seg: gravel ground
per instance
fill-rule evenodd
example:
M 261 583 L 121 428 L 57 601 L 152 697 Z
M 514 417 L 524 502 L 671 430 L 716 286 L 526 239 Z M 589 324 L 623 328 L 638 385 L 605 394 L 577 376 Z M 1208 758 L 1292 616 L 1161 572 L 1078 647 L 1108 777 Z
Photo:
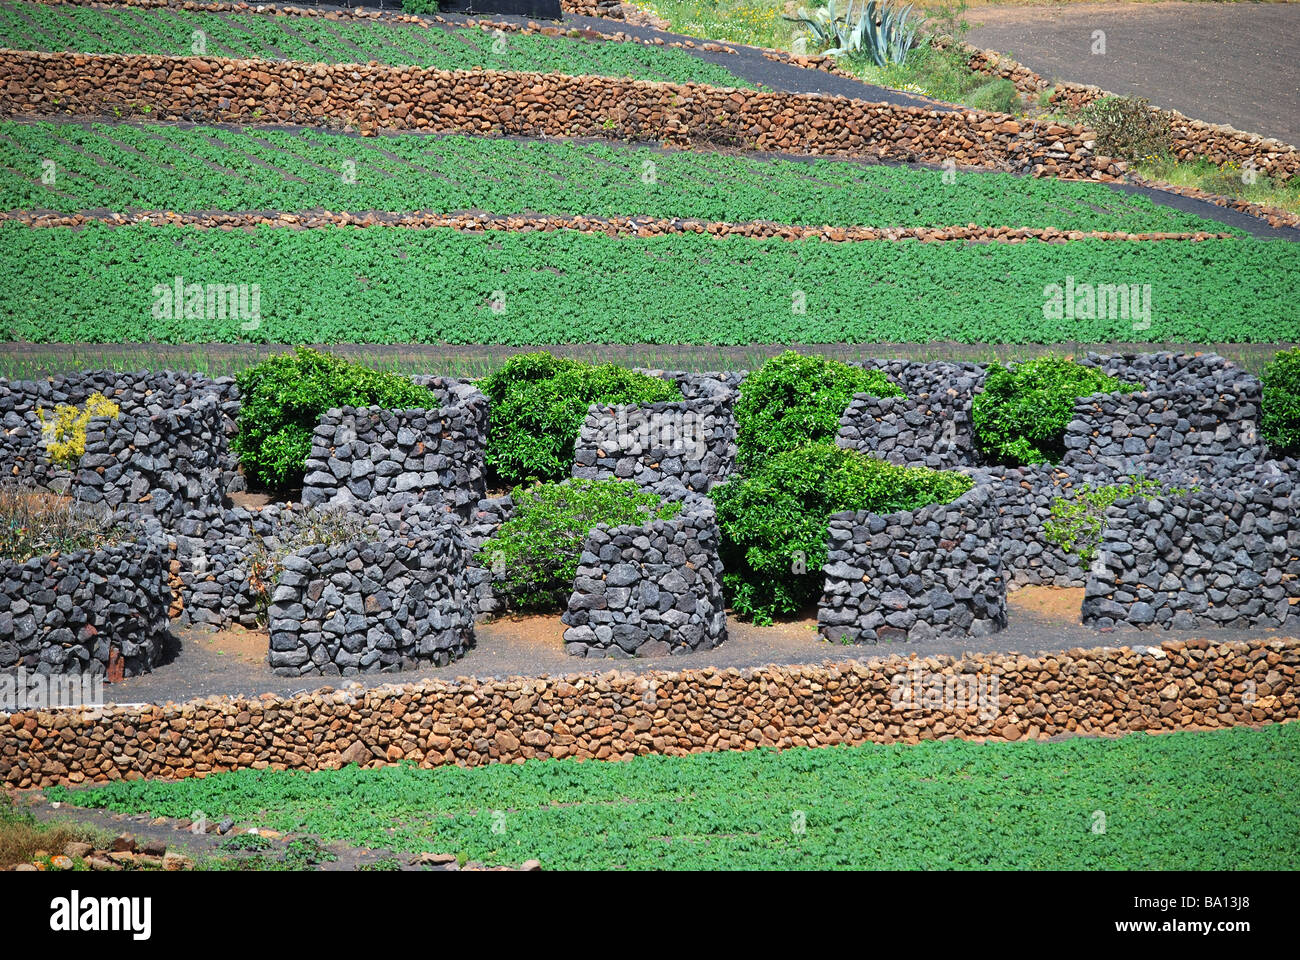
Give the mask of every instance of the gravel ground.
M 1157 645 L 1165 641 L 1207 637 L 1216 642 L 1280 635 L 1276 630 L 1146 631 L 1130 628 L 1103 633 L 1083 626 L 1074 619 L 1015 602 L 1013 593 L 1008 629 L 989 637 L 879 645 L 872 647 L 834 644 L 818 640 L 812 619 L 763 628 L 730 620 L 728 640 L 715 649 L 665 658 L 626 660 L 575 658 L 562 652 L 558 618 L 505 619 L 476 627 L 477 643 L 465 657 L 442 668 L 430 667 L 393 674 L 376 674 L 352 678 L 283 678 L 271 674 L 265 663 L 219 651 L 197 630 L 180 635 L 181 650 L 176 659 L 148 674 L 104 687 L 106 700 L 119 703 L 176 702 L 218 694 L 254 696 L 266 693 L 285 695 L 356 682 L 369 686 L 426 679 L 529 677 L 604 673 L 611 669 L 636 672 L 709 667 L 736 668 L 878 659 L 898 655 L 936 656 L 1005 652 L 1058 652 L 1076 648 Z
M 1092 84 L 1116 93 L 1145 96 L 1156 104 L 1205 121 L 1225 124 L 1295 144 L 1300 142 L 1300 5 L 1284 3 L 1191 3 L 1124 4 L 1114 3 L 1038 7 L 1018 6 L 982 7 L 968 13 L 970 43 L 1006 53 L 1046 78 Z M 1105 32 L 1106 54 L 1091 54 L 1095 30 Z

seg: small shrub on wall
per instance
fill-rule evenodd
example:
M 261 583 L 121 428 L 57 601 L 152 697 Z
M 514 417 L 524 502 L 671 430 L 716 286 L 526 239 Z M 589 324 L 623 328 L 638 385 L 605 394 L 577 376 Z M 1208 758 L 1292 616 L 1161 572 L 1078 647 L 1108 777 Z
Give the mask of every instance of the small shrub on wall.
M 817 599 L 823 584 L 822 566 L 827 562 L 827 530 L 830 515 L 847 510 L 869 510 L 881 514 L 952 501 L 971 488 L 973 481 L 962 474 L 898 466 L 828 443 L 818 443 L 777 454 L 753 474 L 713 488 L 721 537 L 724 587 L 735 614 L 765 624 L 774 617 L 793 615 Z
M 513 609 L 553 609 L 564 606 L 573 587 L 582 547 L 590 530 L 600 523 L 615 525 L 646 523 L 654 519 L 668 519 L 680 513 L 681 503 L 663 503 L 656 494 L 641 492 L 633 481 L 572 479 L 559 483 L 543 483 L 513 491 L 515 514 L 480 549 L 476 561 L 494 571 L 494 590 L 506 598 Z
M 516 355 L 482 382 L 482 390 L 490 400 L 489 427 L 486 462 L 499 478 L 510 485 L 534 481 L 559 481 L 569 476 L 574 460 L 574 446 L 588 408 L 591 403 L 615 404 L 650 403 L 683 399 L 680 390 L 672 383 L 612 364 L 592 365 L 542 352 Z
M 1275 452 L 1289 456 L 1300 456 L 1300 348 L 1278 352 L 1266 368 L 1262 378 L 1263 390 L 1261 424 L 1261 435 Z
M 1130 161 L 1159 159 L 1168 155 L 1172 146 L 1172 127 L 1168 115 L 1153 111 L 1147 98 L 1121 97 L 1104 97 L 1084 106 L 1080 119 L 1097 134 L 1097 153 Z
M 85 452 L 87 425 L 92 417 L 119 417 L 120 406 L 96 391 L 87 399 L 83 407 L 62 403 L 56 405 L 49 420 L 43 407 L 37 407 L 36 414 L 42 428 L 42 437 L 49 457 L 52 463 L 70 470 L 76 468 Z
M 326 410 L 347 406 L 377 406 L 387 409 L 420 409 L 438 406 L 433 393 L 397 374 L 379 371 L 331 354 L 300 346 L 295 352 L 277 355 L 236 375 L 240 396 L 239 431 L 232 445 L 250 479 L 281 490 L 301 484 L 315 426 Z
M 855 393 L 869 393 L 880 397 L 903 396 L 903 391 L 879 371 L 863 369 L 821 356 L 807 356 L 788 351 L 768 360 L 742 383 L 736 407 L 738 466 L 743 473 L 752 473 L 773 456 L 805 444 L 833 439 L 838 430 L 840 419 Z
M 1059 461 L 1064 453 L 1064 433 L 1070 421 L 1075 401 L 1080 397 L 1109 392 L 1134 392 L 1144 389 L 1142 385 L 1124 383 L 1092 367 L 1087 367 L 1062 357 L 1044 357 L 1025 362 L 1008 369 L 995 362 L 988 368 L 984 392 L 973 398 L 972 417 L 977 443 L 986 456 L 1000 463 L 1022 465 Z

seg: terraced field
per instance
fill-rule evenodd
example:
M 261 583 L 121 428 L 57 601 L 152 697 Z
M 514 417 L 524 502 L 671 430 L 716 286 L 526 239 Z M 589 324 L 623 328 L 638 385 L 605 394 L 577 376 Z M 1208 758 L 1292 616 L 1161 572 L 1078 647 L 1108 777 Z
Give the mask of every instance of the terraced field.
M 12 267 L 3 280 L 3 336 L 34 341 L 295 342 L 546 344 L 551 343 L 810 343 L 955 340 L 965 342 L 1101 342 L 1134 338 L 1130 317 L 1046 319 L 1043 307 L 1045 287 L 1075 276 L 1097 283 L 1150 283 L 1153 289 L 1149 339 L 1204 342 L 1300 340 L 1300 320 L 1294 312 L 1294 277 L 1300 274 L 1300 244 L 1235 240 L 1131 243 L 1082 240 L 1064 244 L 846 243 L 718 238 L 689 234 L 617 239 L 597 233 L 482 233 L 385 227 L 303 230 L 262 227 L 249 231 L 91 224 L 77 231 L 5 223 L 0 230 L 0 258 Z M 234 278 L 260 285 L 261 322 L 257 329 L 217 316 L 159 319 L 152 314 L 156 285 L 169 286 L 178 275 L 188 283 L 222 283 Z M 1252 278 L 1248 303 L 1239 287 L 1222 281 L 1232 276 Z M 50 270 L 54 263 L 77 264 L 77 270 Z
M 692 81 L 732 87 L 754 86 L 724 68 L 703 61 L 680 50 L 640 44 L 537 35 L 376 22 L 157 9 L 50 6 L 38 3 L 8 2 L 0 4 L 0 48 L 47 51 L 71 50 L 92 53 L 136 53 L 182 56 L 199 53 L 215 56 L 331 63 L 378 63 L 456 70 L 478 68 L 501 70 L 632 77 L 636 79 L 683 82 Z
M 884 226 L 939 226 L 954 224 L 1140 232 L 1225 231 L 1224 225 L 1095 183 L 1036 180 L 1007 174 L 953 173 L 948 184 L 941 171 L 823 159 L 799 160 L 621 146 L 613 144 L 398 134 L 369 138 L 317 130 L 236 129 L 149 124 L 0 123 L 0 209 L 231 211 L 266 210 L 403 211 L 523 213 L 603 217 L 644 215 L 735 222 L 768 220 L 782 223 Z M 47 160 L 56 166 L 54 183 L 41 182 Z

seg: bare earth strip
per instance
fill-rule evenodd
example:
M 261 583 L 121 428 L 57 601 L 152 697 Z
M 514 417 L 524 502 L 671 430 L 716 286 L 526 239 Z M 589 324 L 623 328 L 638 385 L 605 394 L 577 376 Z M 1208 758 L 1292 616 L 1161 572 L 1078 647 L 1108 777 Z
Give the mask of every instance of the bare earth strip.
M 1047 79 L 1094 84 L 1114 93 L 1148 97 L 1156 105 L 1177 110 L 1190 117 L 1234 127 L 1296 144 L 1300 139 L 1300 4 L 1170 2 L 1149 4 L 1100 3 L 1042 7 L 982 7 L 967 16 L 973 28 L 968 38 L 973 45 L 1010 55 Z M 1094 31 L 1105 32 L 1105 54 L 1093 54 Z

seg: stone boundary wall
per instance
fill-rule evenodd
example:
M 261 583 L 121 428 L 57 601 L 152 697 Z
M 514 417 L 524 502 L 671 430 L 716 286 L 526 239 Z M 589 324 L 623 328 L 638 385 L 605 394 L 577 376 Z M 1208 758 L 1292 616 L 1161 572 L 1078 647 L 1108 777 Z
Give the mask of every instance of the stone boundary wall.
M 458 523 L 451 521 L 438 530 L 402 539 L 390 538 L 305 547 L 285 557 L 268 610 L 270 644 L 268 662 L 276 674 L 295 676 L 310 674 L 353 675 L 364 672 L 390 672 L 430 662 L 442 666 L 462 656 L 473 642 L 473 617 L 465 575 L 466 547 Z
M 499 530 L 500 526 L 512 517 L 514 512 L 513 497 L 509 494 L 502 496 L 480 500 L 475 510 L 463 528 L 467 549 L 467 587 L 470 594 L 474 617 L 476 621 L 506 613 L 509 607 L 507 598 L 496 594 L 494 571 L 476 558 L 478 549 Z
M 74 482 L 74 473 L 50 463 L 43 441 L 37 408 L 43 408 L 49 420 L 57 404 L 83 405 L 90 395 L 98 392 L 119 405 L 121 418 L 164 416 L 208 393 L 215 395 L 219 406 L 222 432 L 227 440 L 235 435 L 239 405 L 238 392 L 232 377 L 210 379 L 201 374 L 171 371 L 126 373 L 103 370 L 92 370 L 38 380 L 0 380 L 0 461 L 9 477 L 41 486 Z M 230 479 L 236 476 L 234 460 L 230 459 L 225 466 L 227 473 L 225 488 L 230 488 Z M 166 450 L 154 450 L 153 456 L 165 455 Z
M 15 789 L 138 778 L 182 778 L 239 769 L 323 769 L 354 762 L 372 766 L 407 761 L 426 767 L 512 762 L 533 758 L 627 759 L 646 754 L 679 755 L 740 749 L 914 742 L 952 736 L 1011 740 L 1218 728 L 1295 720 L 1300 713 L 1300 639 L 1213 643 L 1203 639 L 1143 648 L 1101 648 L 1034 655 L 998 654 L 912 659 L 901 656 L 821 665 L 769 666 L 744 672 L 733 668 L 484 680 L 434 680 L 360 690 L 326 690 L 290 697 L 212 698 L 181 704 L 119 706 L 0 715 L 0 781 Z M 979 681 L 997 697 L 995 716 L 958 702 L 956 707 L 908 706 L 898 692 L 919 670 L 922 684 Z
M 382 410 L 377 407 L 332 409 L 322 416 L 314 431 L 302 492 L 303 503 L 309 506 L 386 499 L 393 508 L 414 502 L 437 503 L 466 518 L 486 492 L 485 458 L 488 415 L 488 400 L 478 389 L 461 382 L 424 377 L 438 406 L 420 410 Z
M 1268 446 L 1258 434 L 1262 389 L 1257 379 L 1219 389 L 1208 379 L 1202 386 L 1159 392 L 1100 394 L 1078 399 L 1065 433 L 1063 467 L 1127 473 L 1148 472 L 1172 465 L 1190 472 L 1202 471 L 1223 479 L 1267 459 Z
M 734 471 L 737 452 L 735 420 L 731 398 L 604 406 L 591 404 L 576 442 L 572 477 L 586 479 L 622 479 L 634 481 L 643 489 L 667 496 L 680 497 L 689 493 L 706 494 L 715 484 L 726 481 Z
M 830 642 L 872 643 L 929 639 L 950 636 L 985 636 L 1005 628 L 1007 585 L 999 551 L 1000 521 L 989 490 L 979 484 L 953 502 L 884 515 L 863 511 L 834 514 L 830 517 L 825 585 L 818 609 L 818 632 Z
M 1233 161 L 1240 163 L 1253 162 L 1260 171 L 1280 180 L 1288 180 L 1300 170 L 1300 149 L 1278 140 L 1239 130 L 1233 127 L 1189 118 L 1177 111 L 1151 106 L 1152 112 L 1170 119 L 1174 156 L 1181 160 L 1205 159 L 1217 165 Z M 1096 100 L 1117 95 L 1096 86 L 1076 83 L 1051 83 L 1009 57 L 991 50 L 982 50 L 963 42 L 969 66 L 976 71 L 1010 80 L 1020 93 L 1035 96 L 1050 88 L 1050 106 L 1074 112 Z
M 841 418 L 835 441 L 838 446 L 859 451 L 899 465 L 947 469 L 973 465 L 976 459 L 970 396 L 963 399 L 944 396 L 921 399 L 913 397 L 880 397 L 857 393 Z
M 191 510 L 221 506 L 225 497 L 224 479 L 234 471 L 234 461 L 229 451 L 219 399 L 209 393 L 178 407 L 154 413 L 147 409 L 136 414 L 124 409 L 119 417 L 92 417 L 86 427 L 86 446 L 76 476 L 75 492 L 86 503 L 100 504 L 113 511 L 123 507 L 175 521 Z
M 566 652 L 577 656 L 639 657 L 665 655 L 715 647 L 726 639 L 726 619 L 721 587 L 722 564 L 718 556 L 719 537 L 713 503 L 705 498 L 693 498 L 677 517 L 641 525 L 609 526 L 600 524 L 589 534 L 580 558 L 573 592 L 562 620 L 569 627 L 564 634 Z
M 1300 627 L 1300 492 L 1291 478 L 1281 474 L 1272 482 L 1194 490 L 1181 497 L 1133 498 L 1115 503 L 1108 512 L 1106 529 L 1088 580 L 1082 611 L 1085 624 L 1103 628 L 1119 624 L 1168 628 L 1285 626 Z
M 1072 498 L 1080 487 L 1087 483 L 1095 484 L 1113 482 L 1112 478 L 1051 465 L 1015 468 L 989 468 L 976 471 L 977 484 L 987 484 L 991 500 L 1000 520 L 999 550 L 1008 587 L 1031 586 L 1081 587 L 1085 585 L 1087 572 L 1075 555 L 1067 553 L 1046 537 L 1043 524 L 1051 518 L 1051 503 L 1060 498 Z
M 586 76 L 485 71 L 453 71 L 368 64 L 333 65 L 217 58 L 6 51 L 0 62 L 0 112 L 99 115 L 148 103 L 158 119 L 212 122 L 323 123 L 353 124 L 370 133 L 378 127 L 524 136 L 591 136 L 685 145 L 698 140 L 743 145 L 753 149 L 941 162 L 951 159 L 960 165 L 1107 180 L 1121 175 L 1123 164 L 1096 158 L 1089 147 L 1094 134 L 1079 126 L 1040 140 L 1010 115 L 977 112 L 942 112 L 814 94 L 792 94 Z
M 1103 372 L 1124 381 L 1140 383 L 1155 391 L 1164 392 L 1195 387 L 1210 390 L 1229 390 L 1237 385 L 1246 386 L 1259 381 L 1254 375 L 1218 354 L 1192 354 L 1162 351 L 1153 353 L 1105 354 L 1090 352 L 1076 360 L 1082 365 L 1099 368 Z
M 150 672 L 163 650 L 168 634 L 167 601 L 162 552 L 155 542 L 142 538 L 91 550 L 35 557 L 23 563 L 0 560 L 0 670 L 22 669 L 49 674 L 107 674 L 110 680 Z

